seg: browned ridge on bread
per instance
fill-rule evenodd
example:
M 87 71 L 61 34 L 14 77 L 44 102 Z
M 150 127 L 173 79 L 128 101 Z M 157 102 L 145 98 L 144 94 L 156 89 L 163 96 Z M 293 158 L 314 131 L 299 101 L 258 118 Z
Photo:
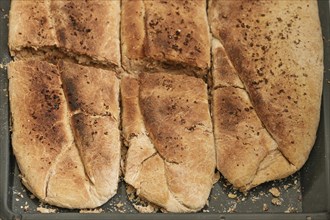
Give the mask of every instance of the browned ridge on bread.
M 216 164 L 213 134 L 207 94 L 207 85 L 200 79 L 187 76 L 162 73 L 143 75 L 138 79 L 127 77 L 123 78 L 121 89 L 123 110 L 122 114 L 124 138 L 128 146 L 125 167 L 125 181 L 136 189 L 139 196 L 171 212 L 195 212 L 203 208 L 207 201 L 214 179 L 214 173 Z
M 41 61 L 17 61 L 9 64 L 8 72 L 9 78 L 10 103 L 13 123 L 12 145 L 22 176 L 22 181 L 27 188 L 42 201 L 65 208 L 91 208 L 99 206 L 106 202 L 116 193 L 119 176 L 120 152 L 119 113 L 119 82 L 113 72 L 78 65 L 70 63 L 63 63 L 57 66 Z
M 323 56 L 321 30 L 318 15 L 317 1 L 292 1 L 288 0 L 280 1 L 221 1 L 211 0 L 209 4 L 209 21 L 214 39 L 212 51 L 213 59 L 213 67 L 212 71 L 213 79 L 213 117 L 217 150 L 217 165 L 219 170 L 234 186 L 244 191 L 264 182 L 285 177 L 295 172 L 303 166 L 315 141 L 317 128 L 319 121 L 323 74 Z
M 37 51 L 53 52 L 55 48 L 59 48 L 61 52 L 74 58 L 80 63 L 98 63 L 105 64 L 116 67 L 120 65 L 120 45 L 119 41 L 120 21 L 120 1 L 102 1 L 94 0 L 90 1 L 46 0 L 13 0 L 11 4 L 9 28 L 9 45 L 10 51 L 13 56 L 24 57 L 34 50 Z
M 206 11 L 206 1 L 202 0 L 178 1 L 172 1 L 122 0 L 121 27 L 122 64 L 125 69 L 130 72 L 139 72 L 164 70 L 169 71 L 177 70 L 177 73 L 183 73 L 200 77 L 205 77 L 210 66 L 210 37 Z

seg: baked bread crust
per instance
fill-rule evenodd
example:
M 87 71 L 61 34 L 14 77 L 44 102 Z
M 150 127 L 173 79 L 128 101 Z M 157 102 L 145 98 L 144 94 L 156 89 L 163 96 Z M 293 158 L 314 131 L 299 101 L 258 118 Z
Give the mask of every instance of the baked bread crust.
M 26 1 L 13 0 L 11 4 L 9 28 L 9 46 L 12 56 L 17 55 L 26 49 L 43 50 L 58 48 L 66 54 L 76 59 L 81 63 L 87 63 L 92 62 L 110 65 L 111 66 L 120 66 L 120 44 L 119 40 L 120 24 L 120 1 L 99 1 L 95 0 L 89 1 L 80 1 L 66 0 L 52 1 L 48 0 Z
M 206 1 L 202 0 L 186 1 L 144 1 L 140 0 L 134 1 L 124 0 L 122 3 L 122 25 L 121 30 L 123 66 L 127 71 L 132 72 L 156 71 L 163 70 L 170 71 L 179 70 L 178 73 L 183 73 L 200 77 L 205 77 L 210 65 L 210 38 L 206 12 Z
M 23 178 L 24 185 L 41 200 L 60 207 L 73 208 L 93 208 L 104 203 L 116 193 L 119 176 L 120 153 L 119 108 L 119 82 L 114 72 L 61 61 L 57 66 L 38 60 L 44 51 L 67 60 L 68 56 L 81 63 L 113 68 L 122 66 L 133 75 L 124 77 L 121 84 L 123 104 L 122 116 L 124 140 L 128 147 L 125 166 L 125 181 L 136 189 L 138 196 L 171 212 L 196 212 L 206 204 L 214 178 L 215 157 L 219 171 L 235 186 L 244 192 L 266 181 L 283 178 L 299 170 L 306 161 L 315 141 L 319 120 L 323 74 L 323 49 L 317 1 L 248 1 L 244 0 L 228 1 L 209 0 L 207 22 L 206 0 L 180 1 L 161 1 L 131 0 L 99 1 L 49 0 L 23 1 L 13 0 L 10 13 L 9 46 L 12 55 L 19 60 L 34 50 L 29 61 L 20 61 L 9 64 L 9 87 L 13 126 L 12 144 Z M 211 90 L 213 129 L 210 118 L 206 85 L 200 78 L 207 79 Z M 212 55 L 212 77 L 207 78 L 210 66 L 210 48 Z M 213 38 L 211 47 L 209 24 Z M 216 144 L 216 156 L 213 148 Z
M 35 195 L 41 200 L 60 207 L 71 208 L 93 208 L 103 204 L 116 193 L 119 176 L 120 151 L 119 116 L 119 103 L 118 98 L 119 83 L 113 72 L 105 71 L 101 74 L 102 70 L 80 66 L 76 64 L 65 63 L 60 67 L 41 61 L 18 61 L 10 63 L 8 68 L 9 80 L 9 91 L 13 125 L 12 144 L 17 161 L 21 171 L 23 184 Z M 95 101 L 112 107 L 107 111 L 112 111 L 110 115 L 100 115 L 95 110 L 94 114 L 83 111 L 79 108 L 75 109 L 67 100 L 69 92 L 67 82 L 71 79 L 77 79 L 75 90 L 87 90 L 92 94 L 97 92 L 102 94 L 98 97 L 74 97 L 78 103 Z M 102 85 L 95 83 L 99 77 L 107 78 L 115 83 L 103 91 Z M 64 92 L 63 92 L 61 77 L 63 77 Z M 89 86 L 84 85 L 92 78 Z M 109 96 L 112 100 L 100 98 Z M 110 90 L 115 92 L 109 95 Z
M 323 46 L 317 5 L 317 1 L 272 1 L 266 2 L 244 1 L 210 1 L 209 8 L 209 19 L 211 30 L 220 51 L 224 50 L 225 55 L 219 60 L 214 59 L 215 65 L 231 62 L 231 73 L 238 77 L 222 78 L 229 81 L 223 83 L 219 82 L 220 87 L 226 88 L 213 91 L 213 106 L 215 126 L 215 136 L 218 136 L 217 148 L 218 156 L 218 168 L 234 185 L 244 190 L 266 181 L 285 177 L 300 169 L 307 159 L 310 151 L 314 144 L 319 121 L 323 73 Z M 254 127 L 264 127 L 266 133 L 277 145 L 276 152 L 269 149 L 259 164 L 259 170 L 265 171 L 268 165 L 269 172 L 253 178 L 248 171 L 244 171 L 245 175 L 250 176 L 250 181 L 238 181 L 239 177 L 230 172 L 235 169 L 233 160 L 238 162 L 243 158 L 245 166 L 253 164 L 254 155 L 245 154 L 245 149 L 239 146 L 244 142 L 249 142 L 249 136 L 239 140 L 237 147 L 226 140 L 225 134 L 229 132 L 230 128 L 234 128 L 234 132 L 230 135 L 231 139 L 242 132 L 237 130 L 241 124 Z M 220 123 L 228 112 L 219 112 L 219 108 L 227 108 L 241 116 L 229 121 L 227 125 L 221 127 Z M 256 142 L 248 148 L 250 152 L 254 148 L 260 151 L 264 142 L 251 132 L 256 130 L 247 129 L 247 133 Z M 214 68 L 213 77 L 216 81 L 224 73 L 224 69 Z M 252 118 L 243 110 L 252 106 L 252 111 L 256 113 Z M 225 96 L 231 89 L 226 87 L 235 87 L 235 94 L 229 98 Z M 248 187 L 243 185 L 252 180 Z M 276 169 L 269 166 L 282 166 Z M 214 56 L 217 49 L 213 48 Z M 237 156 L 226 157 L 230 154 Z M 241 85 L 237 79 L 241 80 Z
M 121 87 L 123 110 L 122 118 L 124 138 L 128 144 L 125 172 L 125 181 L 136 189 L 139 196 L 171 212 L 194 212 L 200 210 L 206 204 L 213 182 L 215 166 L 215 154 L 211 120 L 208 105 L 206 84 L 200 79 L 188 76 L 157 73 L 158 74 L 143 75 L 138 79 L 127 77 L 123 78 Z
M 247 93 L 244 89 L 229 86 L 217 89 L 213 93 L 213 115 L 215 142 L 217 147 L 217 166 L 221 173 L 236 187 L 243 191 L 245 191 L 263 182 L 283 178 L 297 171 L 296 167 L 290 164 L 278 149 L 278 145 L 263 126 L 251 103 Z
M 49 47 L 58 45 L 58 42 L 56 38 L 55 28 L 51 18 L 50 12 L 48 6 L 47 1 L 42 1 L 38 0 L 34 1 L 26 1 L 12 0 L 11 3 L 11 9 L 9 13 L 9 32 L 8 43 L 10 51 L 13 56 L 25 48 L 31 47 L 36 50 L 40 47 L 45 46 Z

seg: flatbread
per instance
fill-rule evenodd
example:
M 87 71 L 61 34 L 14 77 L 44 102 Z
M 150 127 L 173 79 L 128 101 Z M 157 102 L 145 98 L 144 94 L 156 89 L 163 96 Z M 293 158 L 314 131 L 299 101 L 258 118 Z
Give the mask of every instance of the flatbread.
M 134 1 L 122 0 L 121 29 L 122 59 L 123 67 L 130 72 L 137 72 L 166 70 L 167 71 L 179 70 L 178 73 L 183 73 L 200 77 L 205 77 L 210 64 L 210 38 L 206 12 L 206 1 L 195 0 L 191 1 L 146 1 L 138 0 Z
M 265 2 L 247 1 L 210 1 L 209 8 L 209 21 L 214 39 L 213 58 L 213 112 L 218 160 L 218 168 L 233 185 L 242 190 L 246 190 L 263 182 L 288 176 L 301 168 L 307 159 L 314 144 L 319 121 L 323 74 L 323 48 L 320 23 L 318 13 L 317 1 L 269 1 Z
M 18 61 L 10 63 L 8 69 L 10 103 L 13 123 L 12 144 L 15 156 L 21 172 L 23 184 L 36 196 L 42 201 L 61 207 L 70 208 L 94 208 L 101 205 L 110 199 L 116 193 L 119 176 L 120 151 L 119 116 L 119 103 L 118 98 L 119 83 L 114 73 L 87 67 L 82 67 L 76 64 L 64 63 L 58 67 L 46 62 L 29 60 L 31 61 Z M 102 114 L 89 108 L 86 112 L 77 103 L 89 103 L 93 101 L 104 104 L 109 114 Z M 74 90 L 78 95 L 83 90 L 88 90 L 92 95 L 98 92 L 99 96 L 82 97 L 76 96 L 72 99 L 69 94 Z M 100 81 L 100 77 L 109 79 L 113 84 L 106 87 L 95 82 Z M 64 92 L 62 88 L 62 76 L 63 78 Z
M 144 75 L 137 79 L 126 77 L 122 80 L 121 87 L 123 110 L 122 114 L 124 139 L 128 146 L 125 168 L 125 181 L 136 189 L 137 195 L 161 207 L 170 212 L 195 212 L 203 208 L 207 201 L 213 182 L 215 167 L 215 153 L 211 119 L 208 106 L 207 91 L 206 84 L 200 79 L 187 76 L 162 73 Z
M 104 64 L 115 67 L 120 65 L 120 44 L 119 40 L 120 22 L 120 1 L 100 1 L 96 0 L 88 1 L 58 0 L 54 1 L 48 0 L 27 1 L 13 0 L 11 6 L 9 24 L 9 45 L 10 51 L 13 56 L 22 56 L 26 51 L 37 50 L 48 51 L 58 48 L 64 53 L 74 58 L 81 63 L 89 63 L 91 62 Z

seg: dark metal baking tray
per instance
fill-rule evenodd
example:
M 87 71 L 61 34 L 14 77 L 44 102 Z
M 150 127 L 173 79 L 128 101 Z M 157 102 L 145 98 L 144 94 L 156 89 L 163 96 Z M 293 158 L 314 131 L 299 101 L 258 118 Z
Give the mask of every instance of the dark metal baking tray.
M 308 220 L 325 219 L 330 219 L 330 158 L 330 42 L 329 27 L 330 29 L 329 0 L 319 0 L 320 15 L 324 40 L 325 64 L 323 98 L 320 124 L 315 145 L 305 166 L 297 173 L 283 180 L 266 183 L 253 189 L 246 195 L 237 192 L 223 179 L 216 183 L 210 195 L 209 204 L 200 213 L 186 214 L 166 214 L 162 213 L 148 214 L 139 214 L 127 199 L 124 182 L 120 182 L 117 195 L 101 207 L 103 213 L 91 214 L 82 214 L 77 210 L 60 209 L 46 205 L 42 207 L 56 208 L 56 213 L 46 214 L 39 213 L 36 209 L 41 203 L 36 199 L 32 199 L 30 194 L 20 181 L 18 168 L 13 155 L 10 140 L 10 113 L 8 99 L 8 85 L 6 64 L 11 60 L 8 50 L 8 14 L 10 6 L 10 0 L 0 0 L 0 102 L 0 220 L 15 219 L 37 220 L 42 219 L 216 219 L 220 220 L 231 219 L 304 219 Z M 268 190 L 273 187 L 278 188 L 281 193 L 279 199 L 282 204 L 278 206 L 272 204 L 271 200 L 274 198 Z M 229 193 L 237 194 L 237 198 L 228 198 Z M 268 211 L 264 211 L 264 203 L 268 207 Z

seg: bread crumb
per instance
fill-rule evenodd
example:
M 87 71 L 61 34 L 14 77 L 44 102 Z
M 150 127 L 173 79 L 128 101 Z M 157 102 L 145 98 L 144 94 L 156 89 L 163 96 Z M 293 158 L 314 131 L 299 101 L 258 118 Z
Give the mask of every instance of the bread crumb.
M 284 185 L 284 189 L 286 190 L 292 186 L 292 184 L 286 184 L 288 185 Z
M 236 211 L 237 202 L 236 204 L 235 202 L 232 206 L 231 205 L 227 211 L 228 213 L 232 213 Z
M 41 213 L 56 213 L 56 209 L 48 208 L 41 207 L 37 207 L 37 211 Z
M 121 202 L 120 202 L 116 204 L 116 207 L 119 208 L 123 207 L 125 205 Z
M 30 199 L 35 199 L 36 197 L 32 194 L 28 197 L 30 197 Z
M 263 205 L 263 211 L 268 211 L 269 209 L 267 204 L 265 202 Z
M 251 199 L 253 203 L 260 199 L 261 198 L 257 196 L 253 196 Z
M 23 208 L 23 209 L 26 213 L 29 209 L 29 206 L 26 201 L 25 204 Z
M 282 202 L 277 198 L 273 198 L 271 201 L 273 205 L 280 206 L 281 206 Z
M 288 207 L 288 209 L 284 212 L 287 213 L 296 213 L 297 212 L 297 208 L 291 207 L 292 206 Z
M 149 203 L 147 206 L 143 206 L 138 204 L 133 203 L 134 208 L 140 212 L 143 213 L 156 213 L 158 211 L 158 207 L 155 206 Z M 166 210 L 162 209 L 161 210 L 162 212 L 166 212 Z
M 281 193 L 280 192 L 278 188 L 274 187 L 270 189 L 269 188 L 269 192 L 275 197 L 279 197 Z
M 126 186 L 126 191 L 128 195 L 129 200 L 132 202 L 133 207 L 137 210 L 142 213 L 156 213 L 159 209 L 159 207 L 149 202 L 142 199 L 136 195 L 136 189 L 133 187 L 129 185 Z M 119 202 L 118 204 L 115 205 L 116 207 L 120 206 Z M 120 212 L 121 212 L 121 210 L 117 210 Z M 162 209 L 161 211 L 163 211 Z
M 103 211 L 103 209 L 102 208 L 96 209 L 98 208 L 94 209 L 82 209 L 78 212 L 81 213 L 102 213 Z
M 234 199 L 238 196 L 237 195 L 232 193 L 229 193 L 228 196 L 229 198 Z

